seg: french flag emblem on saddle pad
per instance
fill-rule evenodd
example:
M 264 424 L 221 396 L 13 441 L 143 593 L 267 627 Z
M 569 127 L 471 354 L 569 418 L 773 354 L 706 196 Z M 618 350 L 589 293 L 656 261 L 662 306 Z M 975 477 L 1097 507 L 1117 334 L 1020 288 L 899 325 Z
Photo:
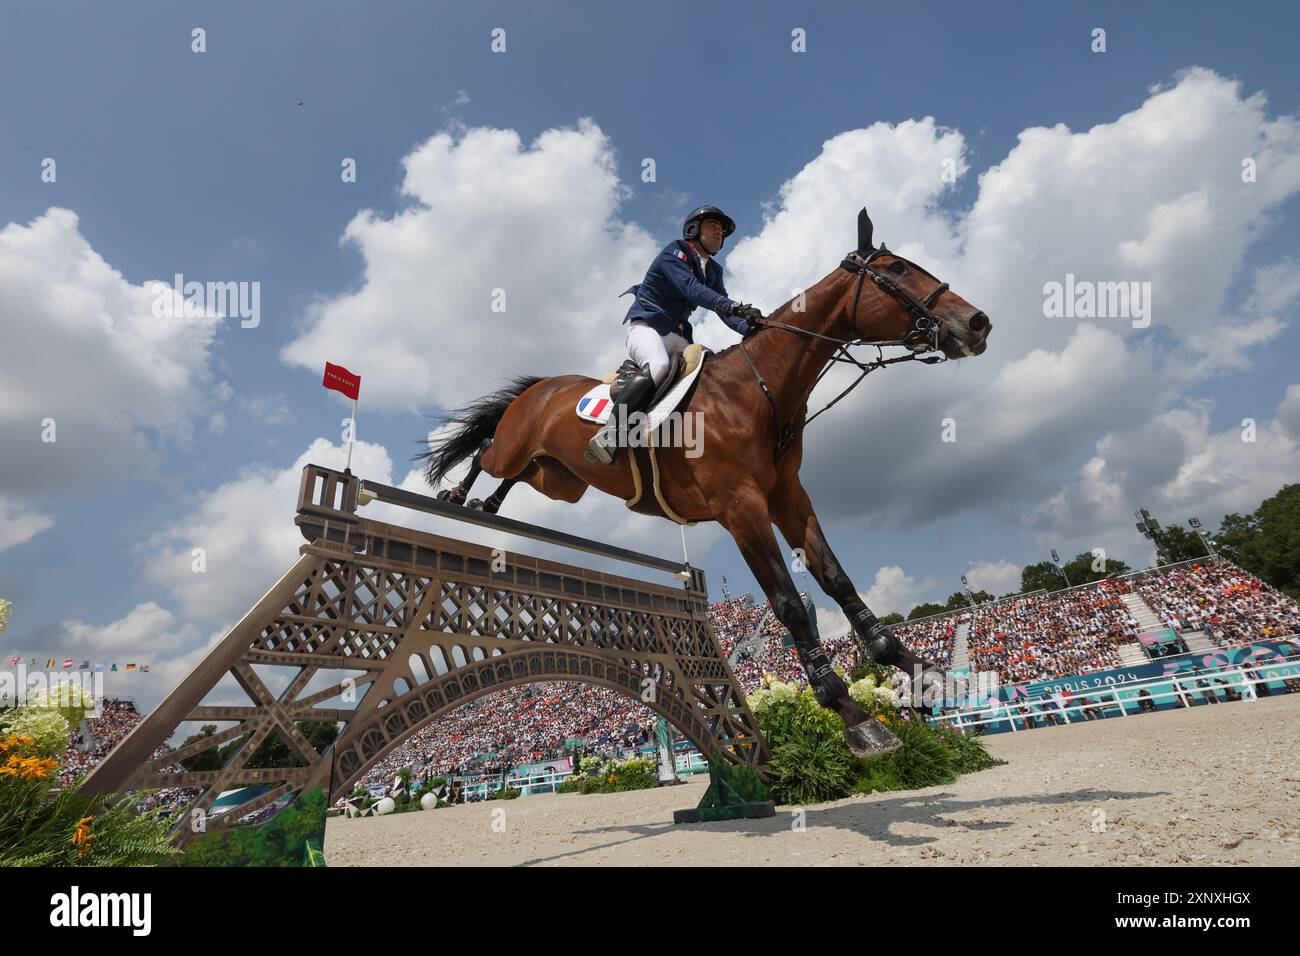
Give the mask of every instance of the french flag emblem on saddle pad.
M 601 383 L 589 390 L 578 402 L 576 406 L 576 413 L 581 419 L 598 424 L 605 424 L 608 420 L 612 403 L 610 397 L 610 386 L 605 383 Z

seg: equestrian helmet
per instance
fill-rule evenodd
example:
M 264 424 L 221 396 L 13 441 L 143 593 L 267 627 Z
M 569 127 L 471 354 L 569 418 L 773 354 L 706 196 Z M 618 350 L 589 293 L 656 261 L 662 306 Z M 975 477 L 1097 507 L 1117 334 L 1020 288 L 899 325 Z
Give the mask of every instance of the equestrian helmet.
M 699 238 L 701 222 L 705 219 L 715 219 L 721 223 L 724 231 L 723 236 L 723 241 L 735 231 L 735 222 L 716 206 L 704 205 L 694 210 L 688 215 L 683 224 L 682 235 L 683 239 L 690 241 Z

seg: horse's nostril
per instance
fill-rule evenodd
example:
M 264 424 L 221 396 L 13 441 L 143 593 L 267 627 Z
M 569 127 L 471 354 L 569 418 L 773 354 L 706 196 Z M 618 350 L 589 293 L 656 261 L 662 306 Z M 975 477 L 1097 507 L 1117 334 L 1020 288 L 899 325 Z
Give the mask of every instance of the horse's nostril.
M 990 323 L 987 316 L 981 312 L 977 312 L 969 321 L 969 327 L 972 332 L 981 332 L 988 328 Z

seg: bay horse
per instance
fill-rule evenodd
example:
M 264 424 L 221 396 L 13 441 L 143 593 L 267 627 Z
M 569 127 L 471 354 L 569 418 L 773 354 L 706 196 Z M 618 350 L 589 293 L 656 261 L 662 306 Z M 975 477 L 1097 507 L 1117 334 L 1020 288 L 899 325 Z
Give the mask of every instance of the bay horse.
M 829 275 L 773 313 L 750 338 L 708 357 L 684 407 L 701 421 L 703 444 L 689 459 L 682 447 L 654 448 L 661 497 L 641 495 L 645 450 L 620 448 L 612 464 L 596 464 L 585 458 L 586 444 L 600 426 L 577 418 L 574 406 L 598 381 L 582 375 L 523 376 L 447 417 L 451 426 L 421 454 L 428 483 L 436 488 L 451 468 L 472 457 L 467 478 L 438 497 L 461 504 L 480 471 L 504 481 L 487 500 L 470 504 L 495 513 L 511 486 L 523 481 L 552 499 L 576 503 L 590 486 L 628 502 L 637 498 L 636 509 L 683 522 L 716 521 L 730 533 L 781 623 L 788 629 L 817 701 L 843 718 L 846 741 L 855 756 L 875 756 L 896 748 L 900 741 L 852 700 L 823 647 L 794 583 L 773 530 L 774 523 L 822 589 L 844 612 L 858 641 L 877 664 L 898 666 L 925 686 L 943 678 L 936 665 L 915 655 L 870 611 L 831 550 L 799 476 L 808 399 L 815 385 L 835 361 L 847 361 L 862 370 L 850 389 L 875 368 L 913 358 L 930 364 L 984 353 L 991 326 L 990 319 L 917 264 L 872 243 L 873 226 L 865 208 L 858 215 L 858 245 Z M 850 345 L 876 346 L 879 359 L 864 364 L 847 351 Z M 904 346 L 908 354 L 885 360 L 885 346 Z

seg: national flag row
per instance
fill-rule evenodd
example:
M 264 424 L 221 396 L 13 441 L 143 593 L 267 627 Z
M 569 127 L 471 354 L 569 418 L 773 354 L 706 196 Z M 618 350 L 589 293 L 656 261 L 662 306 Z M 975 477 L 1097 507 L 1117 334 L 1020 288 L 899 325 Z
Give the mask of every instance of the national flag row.
M 63 659 L 61 669 L 68 670 L 76 669 L 81 670 L 92 670 L 98 672 L 150 672 L 151 664 L 128 663 L 120 667 L 117 662 L 91 661 L 83 660 L 78 664 L 72 659 Z M 48 658 L 44 665 L 46 669 L 60 669 L 56 658 Z M 23 660 L 18 656 L 13 656 L 8 659 L 9 666 L 18 666 Z M 26 667 L 33 668 L 40 666 L 37 658 L 31 657 L 26 662 Z

